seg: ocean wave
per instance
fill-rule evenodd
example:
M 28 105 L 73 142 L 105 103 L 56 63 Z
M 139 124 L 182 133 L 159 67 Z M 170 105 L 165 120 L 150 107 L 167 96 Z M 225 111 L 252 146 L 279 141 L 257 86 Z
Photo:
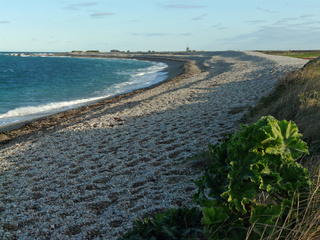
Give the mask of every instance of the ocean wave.
M 49 113 L 59 112 L 65 110 L 71 109 L 91 102 L 97 101 L 105 97 L 97 97 L 95 98 L 83 99 L 72 101 L 55 102 L 37 106 L 31 106 L 21 107 L 11 110 L 6 113 L 2 114 L 0 114 L 0 119 L 6 119 L 33 116 L 47 115 Z
M 118 74 L 123 74 L 123 75 L 127 74 L 131 75 L 131 77 L 130 82 L 137 83 L 145 83 L 149 81 L 153 82 L 151 83 L 156 83 L 164 79 L 162 78 L 167 74 L 166 72 L 162 72 L 168 65 L 164 63 L 160 62 L 151 62 L 155 65 L 149 66 L 151 67 L 137 69 L 130 72 L 126 72 L 120 73 Z
M 117 74 L 122 75 L 129 75 L 130 79 L 125 82 L 113 85 L 110 87 L 101 91 L 94 93 L 100 95 L 117 95 L 122 93 L 126 93 L 134 90 L 152 85 L 162 81 L 166 79 L 168 72 L 162 72 L 168 65 L 164 63 L 160 62 L 152 62 L 154 65 L 147 68 L 135 69 L 135 70 L 120 72 Z

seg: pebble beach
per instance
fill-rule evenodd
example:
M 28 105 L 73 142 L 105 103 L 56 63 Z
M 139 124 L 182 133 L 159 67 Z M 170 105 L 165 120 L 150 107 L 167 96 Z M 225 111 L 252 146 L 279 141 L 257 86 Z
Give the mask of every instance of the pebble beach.
M 192 196 L 197 190 L 192 180 L 201 176 L 203 170 L 200 163 L 192 157 L 207 149 L 208 144 L 215 144 L 229 132 L 233 131 L 239 126 L 238 122 L 263 96 L 267 96 L 275 87 L 279 79 L 288 72 L 302 67 L 309 61 L 301 59 L 268 55 L 257 52 L 244 52 L 229 51 L 225 52 L 155 53 L 146 56 L 118 54 L 119 58 L 124 57 L 150 59 L 166 62 L 169 66 L 168 79 L 161 84 L 59 114 L 25 124 L 1 130 L 10 132 L 0 135 L 0 239 L 116 239 L 132 227 L 133 220 L 172 208 L 183 206 L 193 206 Z

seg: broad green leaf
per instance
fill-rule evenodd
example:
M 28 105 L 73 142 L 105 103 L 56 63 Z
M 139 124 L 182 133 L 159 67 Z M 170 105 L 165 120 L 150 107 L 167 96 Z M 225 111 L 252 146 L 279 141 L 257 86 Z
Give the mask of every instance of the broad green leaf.
M 250 222 L 253 224 L 257 222 L 261 224 L 265 224 L 272 225 L 276 224 L 275 219 L 278 218 L 281 212 L 281 206 L 276 205 L 272 204 L 264 205 L 257 204 L 257 205 L 252 206 L 251 216 L 250 218 Z
M 254 184 L 251 182 L 244 183 L 240 182 L 235 182 L 234 184 L 230 186 L 228 191 L 227 191 L 221 195 L 222 197 L 226 198 L 229 203 L 230 209 L 234 208 L 238 211 L 242 213 L 247 213 L 246 204 L 252 202 L 254 198 L 256 193 Z
M 281 165 L 279 171 L 282 176 L 280 183 L 283 189 L 291 195 L 292 194 L 297 190 L 300 188 L 308 188 L 312 183 L 309 177 L 309 173 L 302 165 L 295 162 L 294 163 L 286 164 Z
M 260 179 L 261 183 L 260 184 L 259 189 L 264 190 L 270 194 L 271 194 L 279 189 L 279 185 L 281 178 L 280 174 L 276 172 L 271 170 L 267 165 L 260 173 Z
M 260 238 L 268 236 L 271 237 L 270 235 L 274 228 L 273 226 L 282 224 L 281 223 L 281 219 L 278 219 L 281 217 L 282 213 L 281 206 L 271 204 L 265 205 L 256 205 L 252 207 L 252 209 L 250 219 L 250 223 L 254 225 L 253 232 L 259 236 L 259 238 Z
M 292 121 L 288 122 L 285 120 L 279 122 L 275 120 L 270 120 L 268 126 L 262 128 L 268 137 L 267 141 L 264 143 L 269 145 L 268 146 L 265 151 L 270 154 L 279 155 L 283 157 L 291 156 L 294 159 L 301 157 L 303 153 L 308 154 L 308 148 L 305 142 L 301 140 L 301 135 L 298 131 L 298 127 Z
M 226 207 L 220 206 L 210 206 L 212 207 L 203 208 L 203 222 L 206 226 L 208 228 L 213 225 L 214 226 L 218 226 L 226 221 L 229 217 L 230 212 Z

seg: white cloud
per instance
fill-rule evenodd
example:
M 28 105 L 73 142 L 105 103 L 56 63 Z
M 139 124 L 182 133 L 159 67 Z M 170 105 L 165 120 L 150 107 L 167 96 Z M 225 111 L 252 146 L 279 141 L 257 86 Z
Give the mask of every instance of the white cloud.
M 267 21 L 263 20 L 252 20 L 251 21 L 247 21 L 248 23 L 255 24 L 264 23 Z
M 320 39 L 320 31 L 313 29 L 298 29 L 280 26 L 265 26 L 251 33 L 247 34 L 238 35 L 231 38 L 220 39 L 222 41 L 230 46 L 233 46 L 233 48 L 253 50 L 258 49 L 271 49 L 275 50 L 300 49 L 314 49 L 319 48 L 318 39 Z
M 208 17 L 208 14 L 204 14 L 198 17 L 193 18 L 192 20 L 203 20 L 207 15 Z
M 211 28 L 218 30 L 223 30 L 227 29 L 227 27 L 222 25 L 221 23 L 217 23 L 219 24 L 212 25 Z
M 278 13 L 278 11 L 274 11 L 266 9 L 260 7 L 256 7 L 256 10 L 261 11 L 268 13 Z
M 95 13 L 91 14 L 91 17 L 99 18 L 108 16 L 113 15 L 114 15 L 114 13 L 108 12 L 97 12 L 99 13 Z
M 273 26 L 284 27 L 298 29 L 308 29 L 312 30 L 315 28 L 319 28 L 320 21 L 311 21 L 313 20 L 306 21 L 306 17 L 307 18 L 311 17 L 311 15 L 305 16 L 307 15 L 304 15 L 299 17 L 293 18 L 284 18 L 279 20 L 273 24 Z
M 94 6 L 99 4 L 96 2 L 88 2 L 86 3 L 72 4 L 66 7 L 65 9 L 74 10 L 80 10 L 80 8 L 82 8 Z
M 183 33 L 179 34 L 179 36 L 193 36 L 193 34 L 189 33 Z
M 299 18 L 303 19 L 315 16 L 311 14 L 305 14 L 307 15 L 303 15 L 299 17 Z
M 9 24 L 11 22 L 9 21 L 0 21 L 0 24 Z

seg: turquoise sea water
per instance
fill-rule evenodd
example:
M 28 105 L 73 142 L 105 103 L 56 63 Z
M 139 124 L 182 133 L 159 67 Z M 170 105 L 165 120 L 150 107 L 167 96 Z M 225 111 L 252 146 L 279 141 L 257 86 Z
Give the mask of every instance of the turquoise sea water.
M 168 66 L 164 63 L 121 59 L 81 58 L 61 57 L 51 57 L 29 56 L 25 55 L 19 56 L 13 56 L 6 54 L 0 52 L 0 126 L 2 126 L 43 116 L 88 104 L 95 101 L 148 86 L 164 80 L 167 73 L 162 71 Z

